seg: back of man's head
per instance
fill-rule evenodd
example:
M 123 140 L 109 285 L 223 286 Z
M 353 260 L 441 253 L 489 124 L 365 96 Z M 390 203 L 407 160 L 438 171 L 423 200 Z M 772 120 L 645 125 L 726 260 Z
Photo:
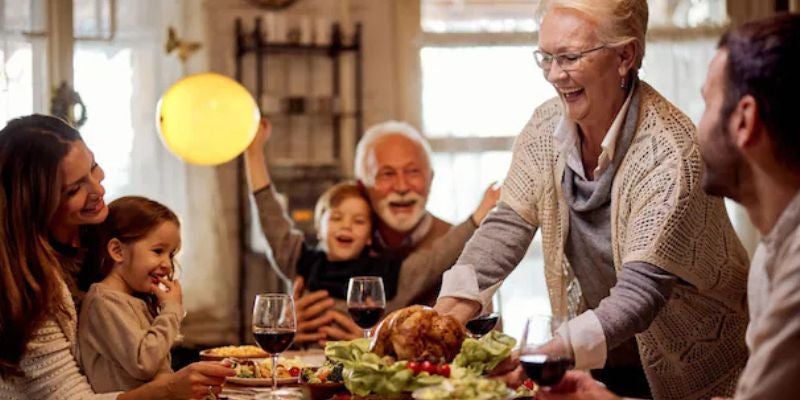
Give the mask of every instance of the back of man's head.
M 376 143 L 382 138 L 392 135 L 400 135 L 408 139 L 419 146 L 423 151 L 427 167 L 431 169 L 431 151 L 430 146 L 426 139 L 409 123 L 391 120 L 369 127 L 356 146 L 354 173 L 356 178 L 368 187 L 374 185 L 374 180 L 376 172 L 372 152 Z
M 789 168 L 800 170 L 800 131 L 797 127 L 798 121 L 798 110 L 797 103 L 800 92 L 800 14 L 779 14 L 775 16 L 750 22 L 728 32 L 720 39 L 719 48 L 727 50 L 728 54 L 724 83 L 726 93 L 721 116 L 727 120 L 743 96 L 750 95 L 756 100 L 759 117 L 766 127 L 775 146 L 778 158 Z

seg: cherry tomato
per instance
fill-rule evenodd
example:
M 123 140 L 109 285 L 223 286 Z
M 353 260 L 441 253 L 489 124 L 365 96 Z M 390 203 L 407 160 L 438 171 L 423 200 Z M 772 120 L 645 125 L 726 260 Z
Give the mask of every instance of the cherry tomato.
M 534 384 L 532 380 L 530 379 L 526 379 L 523 381 L 523 385 L 530 390 L 533 390 L 534 386 Z
M 298 367 L 292 367 L 289 371 L 290 376 L 295 377 L 299 376 L 301 371 L 300 370 Z
M 450 377 L 451 370 L 449 365 L 445 363 L 444 364 L 440 364 L 436 369 L 436 373 L 446 378 Z
M 420 373 L 422 371 L 421 366 L 421 364 L 414 361 L 411 361 L 407 363 L 407 368 L 411 369 L 415 375 Z
M 436 370 L 436 366 L 429 361 L 425 360 L 427 361 L 423 361 L 420 365 L 421 370 L 429 373 L 430 374 L 434 374 Z

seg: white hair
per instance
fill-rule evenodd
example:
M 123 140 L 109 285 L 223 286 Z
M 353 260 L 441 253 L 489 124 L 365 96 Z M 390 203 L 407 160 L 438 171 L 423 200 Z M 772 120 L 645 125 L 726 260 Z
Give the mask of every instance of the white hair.
M 634 69 L 638 70 L 641 66 L 645 51 L 646 36 L 649 14 L 647 0 L 541 0 L 536 15 L 540 24 L 545 14 L 551 10 L 558 8 L 575 10 L 582 13 L 598 24 L 597 34 L 602 41 L 608 44 L 617 44 L 632 41 L 636 44 L 637 52 Z
M 376 165 L 373 150 L 375 143 L 380 139 L 392 135 L 400 135 L 405 137 L 420 146 L 423 151 L 428 168 L 432 168 L 431 161 L 431 155 L 432 151 L 428 142 L 417 129 L 410 124 L 406 122 L 392 120 L 377 124 L 368 128 L 357 144 L 355 156 L 355 177 L 367 186 L 374 186 L 375 172 Z

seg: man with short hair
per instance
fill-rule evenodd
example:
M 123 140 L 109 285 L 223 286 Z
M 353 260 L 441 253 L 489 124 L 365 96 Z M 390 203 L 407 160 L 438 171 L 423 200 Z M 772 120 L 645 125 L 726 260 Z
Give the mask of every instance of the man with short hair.
M 395 121 L 388 121 L 371 127 L 360 140 L 356 149 L 355 176 L 366 188 L 372 206 L 378 218 L 373 241 L 376 252 L 386 251 L 410 253 L 418 249 L 439 248 L 449 253 L 453 264 L 480 222 L 496 202 L 500 190 L 489 189 L 479 208 L 466 220 L 455 227 L 426 211 L 426 205 L 434 174 L 431 163 L 431 151 L 428 143 L 421 134 L 408 123 Z M 414 290 L 415 296 L 406 298 L 400 306 L 415 304 L 434 305 L 441 281 L 441 273 L 430 274 L 420 271 L 419 280 L 410 283 L 412 287 L 403 287 L 403 291 Z
M 797 383 L 800 378 L 800 131 L 797 127 L 797 95 L 800 91 L 800 14 L 782 14 L 748 23 L 725 34 L 719 44 L 719 49 L 710 65 L 707 79 L 702 91 L 706 106 L 698 131 L 701 152 L 706 168 L 703 180 L 704 189 L 712 194 L 729 197 L 745 207 L 752 221 L 763 237 L 754 255 L 748 277 L 748 301 L 750 321 L 746 337 L 750 357 L 737 385 L 735 400 L 776 399 L 797 399 Z M 541 392 L 537 397 L 546 400 L 573 399 L 618 399 L 585 374 L 571 372 L 559 386 L 548 392 Z

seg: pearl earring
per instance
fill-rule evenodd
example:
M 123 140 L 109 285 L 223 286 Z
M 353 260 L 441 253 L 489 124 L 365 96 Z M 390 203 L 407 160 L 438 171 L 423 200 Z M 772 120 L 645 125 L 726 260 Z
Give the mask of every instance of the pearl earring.
M 627 82 L 625 78 L 623 78 L 625 77 L 621 78 L 620 89 L 625 90 L 627 89 Z

